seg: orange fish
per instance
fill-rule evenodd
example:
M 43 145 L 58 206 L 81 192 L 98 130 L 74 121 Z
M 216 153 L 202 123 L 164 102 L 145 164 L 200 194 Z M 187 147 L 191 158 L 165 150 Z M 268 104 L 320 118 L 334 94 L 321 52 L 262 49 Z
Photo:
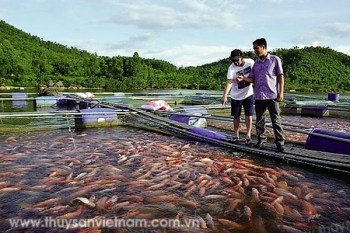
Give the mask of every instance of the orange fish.
M 67 213 L 60 216 L 57 216 L 56 219 L 70 219 L 75 218 L 81 215 L 82 211 L 85 208 L 82 206 L 78 206 L 78 208 L 73 212 Z
M 45 207 L 50 205 L 51 204 L 56 203 L 62 199 L 58 197 L 54 198 L 52 198 L 39 203 L 34 206 L 37 207 Z
M 231 228 L 239 230 L 242 230 L 246 228 L 246 226 L 235 222 L 227 219 L 220 219 L 222 218 L 218 219 L 219 222 L 225 226 Z
M 152 204 L 162 202 L 171 202 L 176 201 L 177 197 L 177 195 L 173 194 L 169 195 L 157 196 L 149 197 L 145 198 L 145 203 Z

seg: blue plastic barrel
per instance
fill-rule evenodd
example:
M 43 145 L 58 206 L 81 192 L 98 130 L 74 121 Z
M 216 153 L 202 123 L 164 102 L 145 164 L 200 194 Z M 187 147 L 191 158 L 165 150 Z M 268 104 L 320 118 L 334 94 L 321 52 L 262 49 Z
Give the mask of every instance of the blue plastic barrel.
M 27 93 L 21 93 L 17 92 L 19 93 L 12 93 L 12 98 L 15 99 L 21 99 L 19 100 L 12 100 L 12 107 L 17 108 L 27 107 L 28 103 L 27 104 L 27 100 L 25 100 L 28 96 L 27 97 Z
M 27 98 L 27 93 L 23 93 L 17 92 L 19 93 L 12 93 L 12 98 Z
M 82 119 L 83 123 L 91 123 L 108 122 L 113 121 L 117 119 L 117 115 L 115 110 L 114 109 L 106 108 L 95 108 L 91 109 L 81 109 L 80 112 L 82 116 Z
M 77 105 L 77 104 L 76 100 L 68 98 L 64 98 L 64 97 L 62 98 L 58 98 L 57 101 L 57 105 L 60 106 L 70 106 L 75 105 L 73 106 Z
M 94 108 L 90 109 L 82 109 L 78 111 L 82 114 L 75 116 L 75 127 L 78 128 L 94 127 L 105 126 L 113 126 L 118 124 L 116 111 L 114 109 L 106 108 Z
M 219 140 L 227 140 L 227 136 L 223 134 L 221 134 L 217 132 L 202 128 L 198 127 L 192 127 L 189 131 L 189 132 L 206 137 L 207 138 Z M 193 136 L 189 136 L 190 138 L 194 138 Z
M 56 100 L 56 104 L 59 106 L 63 105 L 67 105 L 68 99 L 64 98 L 61 98 Z
M 350 144 L 349 142 L 341 141 L 341 139 L 345 139 L 350 140 L 350 134 L 348 133 L 342 132 L 323 129 L 316 128 L 311 131 L 311 132 L 307 138 L 305 148 L 307 149 L 321 151 L 334 153 L 345 154 L 350 155 Z M 324 135 L 326 137 L 321 137 Z
M 171 114 L 169 117 L 169 119 L 180 122 L 186 124 L 198 127 L 207 127 L 207 122 L 205 118 L 200 118 L 201 114 L 195 113 L 193 115 L 179 114 Z
M 187 115 L 179 115 L 171 114 L 169 117 L 169 119 L 179 122 L 183 123 L 188 124 L 191 116 Z
M 98 105 L 98 101 L 90 100 L 92 101 L 85 101 L 81 100 L 83 101 L 79 101 L 79 109 L 83 109 L 96 108 Z
M 328 100 L 338 102 L 339 100 L 339 94 L 333 93 L 329 93 L 328 96 Z

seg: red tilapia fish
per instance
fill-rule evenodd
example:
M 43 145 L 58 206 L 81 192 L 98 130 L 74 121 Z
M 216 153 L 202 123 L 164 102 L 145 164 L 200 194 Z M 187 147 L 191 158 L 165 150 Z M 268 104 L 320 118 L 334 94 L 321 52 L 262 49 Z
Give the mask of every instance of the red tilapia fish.
M 205 144 L 134 129 L 120 127 L 116 129 L 90 129 L 81 134 L 77 133 L 72 135 L 66 131 L 37 132 L 8 136 L 1 146 L 0 167 L 0 196 L 3 201 L 0 211 L 3 218 L 43 218 L 48 215 L 56 219 L 112 219 L 116 217 L 123 219 L 146 219 L 149 224 L 152 220 L 177 219 L 183 224 L 193 221 L 191 228 L 178 226 L 169 229 L 155 228 L 154 232 L 303 232 L 318 229 L 322 219 L 337 218 L 346 221 L 349 217 L 349 206 L 347 200 L 349 185 L 332 180 L 332 186 L 324 185 L 326 181 L 323 176 L 315 183 L 315 176 L 304 170 L 297 170 L 293 167 L 281 168 L 275 165 L 268 166 L 253 160 L 250 155 L 239 153 Z M 96 225 L 72 232 L 101 232 Z M 0 230 L 11 232 L 9 221 L 0 225 Z M 120 228 L 115 232 L 135 232 L 136 229 Z M 74 145 L 67 138 L 73 138 Z M 25 232 L 36 232 L 30 229 Z

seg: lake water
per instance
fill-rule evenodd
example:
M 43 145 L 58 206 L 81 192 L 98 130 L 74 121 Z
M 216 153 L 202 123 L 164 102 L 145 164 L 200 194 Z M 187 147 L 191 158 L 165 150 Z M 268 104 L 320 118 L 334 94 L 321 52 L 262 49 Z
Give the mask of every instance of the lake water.
M 175 89 L 149 90 L 130 90 L 126 91 L 114 90 L 110 90 L 106 91 L 101 89 L 67 90 L 62 91 L 64 93 L 87 92 L 94 93 L 99 99 L 107 97 L 115 97 L 114 100 L 108 99 L 108 101 L 115 101 L 133 105 L 138 107 L 150 100 L 157 100 L 162 99 L 168 102 L 172 106 L 176 105 L 184 100 L 184 98 L 196 95 L 198 96 L 211 97 L 216 98 L 215 103 L 219 105 L 223 91 L 211 90 L 197 90 Z M 46 109 L 35 109 L 33 101 L 10 101 L 6 99 L 11 97 L 12 93 L 27 93 L 28 98 L 35 98 L 38 93 L 38 89 L 28 89 L 22 90 L 16 89 L 14 90 L 0 90 L 0 98 L 1 100 L 0 105 L 2 112 L 8 112 L 35 111 L 48 110 Z M 286 93 L 286 95 L 296 97 L 296 99 L 307 100 L 328 100 L 328 93 L 292 93 Z M 350 103 L 350 94 L 340 94 L 340 103 Z M 205 98 L 203 102 L 205 105 Z M 121 95 L 125 95 L 125 98 Z

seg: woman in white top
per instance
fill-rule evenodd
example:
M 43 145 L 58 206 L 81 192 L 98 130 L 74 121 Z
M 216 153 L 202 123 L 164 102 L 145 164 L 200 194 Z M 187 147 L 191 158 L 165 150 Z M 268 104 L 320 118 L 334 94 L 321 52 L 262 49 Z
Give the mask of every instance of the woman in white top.
M 232 64 L 229 66 L 227 74 L 227 83 L 224 92 L 224 94 L 221 101 L 223 105 L 226 104 L 227 100 L 228 93 L 230 92 L 231 104 L 231 114 L 234 118 L 233 123 L 234 129 L 234 133 L 233 140 L 235 141 L 239 139 L 239 127 L 242 105 L 244 110 L 245 116 L 245 122 L 247 130 L 246 137 L 246 144 L 250 144 L 251 142 L 252 117 L 254 112 L 254 107 L 253 88 L 251 83 L 247 83 L 243 81 L 237 83 L 237 77 L 242 76 L 247 78 L 249 74 L 254 63 L 253 59 L 247 58 L 243 58 L 243 54 L 241 50 L 237 49 L 231 51 L 231 56 Z

